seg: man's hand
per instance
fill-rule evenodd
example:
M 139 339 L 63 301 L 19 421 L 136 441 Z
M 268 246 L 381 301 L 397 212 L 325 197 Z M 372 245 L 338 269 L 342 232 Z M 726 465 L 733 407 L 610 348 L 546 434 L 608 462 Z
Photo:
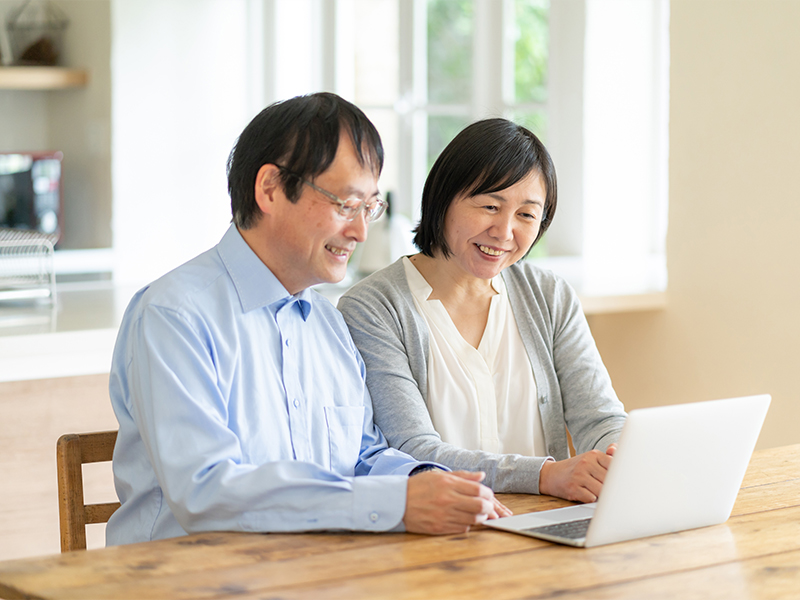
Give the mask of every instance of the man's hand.
M 464 533 L 473 525 L 479 524 L 487 520 L 511 514 L 509 510 L 495 499 L 492 490 L 480 483 L 485 477 L 484 472 L 473 472 L 459 471 L 450 473 L 437 470 L 421 473 L 409 478 L 407 486 L 407 495 L 406 508 L 403 520 L 407 531 L 415 533 L 438 534 Z
M 606 474 L 617 445 L 612 443 L 604 453 L 598 450 L 593 450 L 562 461 L 552 462 L 545 462 L 541 469 L 539 488 L 540 493 L 580 502 L 594 502 L 599 497 Z
M 514 515 L 512 511 L 498 500 L 495 496 L 493 500 L 495 511 L 499 517 L 506 517 Z

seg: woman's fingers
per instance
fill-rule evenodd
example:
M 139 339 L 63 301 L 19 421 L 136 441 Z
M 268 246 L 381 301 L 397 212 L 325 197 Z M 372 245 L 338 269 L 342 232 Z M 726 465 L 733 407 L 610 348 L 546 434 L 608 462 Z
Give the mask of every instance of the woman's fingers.
M 551 495 L 579 502 L 594 502 L 599 497 L 606 474 L 612 459 L 611 454 L 604 453 L 597 450 L 593 450 L 563 461 L 545 463 L 540 474 L 540 493 Z

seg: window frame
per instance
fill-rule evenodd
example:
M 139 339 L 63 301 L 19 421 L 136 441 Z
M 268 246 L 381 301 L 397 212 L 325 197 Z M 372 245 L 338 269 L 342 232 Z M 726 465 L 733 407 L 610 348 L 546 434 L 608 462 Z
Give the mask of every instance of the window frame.
M 536 259 L 567 277 L 577 288 L 593 288 L 600 294 L 632 293 L 637 290 L 658 291 L 666 290 L 666 229 L 668 186 L 669 6 L 669 0 L 551 0 L 549 15 L 548 95 L 544 103 L 514 103 L 509 100 L 513 86 L 513 0 L 475 0 L 475 25 L 473 35 L 473 99 L 468 105 L 440 105 L 427 103 L 427 55 L 426 0 L 398 0 L 399 55 L 398 96 L 394 105 L 359 105 L 366 110 L 394 110 L 399 123 L 396 153 L 397 178 L 393 209 L 418 221 L 420 199 L 427 172 L 428 116 L 433 115 L 458 115 L 471 121 L 490 116 L 507 116 L 514 110 L 543 110 L 547 116 L 547 144 L 559 172 L 559 213 L 546 237 L 550 259 Z M 594 78 L 597 26 L 607 14 L 640 10 L 644 4 L 650 12 L 650 37 L 643 42 L 642 50 L 653 56 L 648 83 L 653 88 L 645 101 L 650 103 L 652 135 L 645 149 L 652 163 L 652 189 L 637 200 L 648 206 L 640 222 L 614 233 L 615 240 L 647 228 L 647 243 L 634 242 L 635 260 L 622 260 L 611 274 L 603 263 L 613 262 L 621 256 L 605 256 L 599 240 L 603 234 L 589 216 L 597 210 L 596 179 L 600 157 L 586 152 L 589 145 L 597 146 L 594 132 L 598 118 L 592 106 L 597 94 L 589 87 Z M 317 76 L 315 89 L 328 89 L 350 99 L 354 99 L 354 50 L 352 41 L 355 0 L 310 0 L 315 21 L 305 31 L 318 32 L 322 42 L 317 47 Z M 279 46 L 273 56 L 276 66 L 286 54 Z M 259 0 L 269 4 L 282 4 L 287 0 Z M 614 211 L 613 205 L 602 210 Z

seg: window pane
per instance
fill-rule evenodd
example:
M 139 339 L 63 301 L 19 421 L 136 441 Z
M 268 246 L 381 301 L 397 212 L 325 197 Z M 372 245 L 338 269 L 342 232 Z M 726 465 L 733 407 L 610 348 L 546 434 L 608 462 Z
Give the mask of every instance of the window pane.
M 354 31 L 358 32 L 354 39 L 355 49 L 355 102 L 359 105 L 375 105 L 392 106 L 397 99 L 399 76 L 399 43 L 398 39 L 399 25 L 398 4 L 397 0 L 356 0 L 354 8 L 355 24 Z
M 397 194 L 399 177 L 398 169 L 399 155 L 399 118 L 397 113 L 391 109 L 367 108 L 363 111 L 375 126 L 381 137 L 384 149 L 384 164 L 379 183 L 379 190 L 384 196 L 390 192 Z
M 428 120 L 428 157 L 427 168 L 429 171 L 437 157 L 450 141 L 463 129 L 470 123 L 468 117 L 464 116 L 430 116 Z
M 515 14 L 515 103 L 534 102 L 545 102 L 547 98 L 548 52 L 549 35 L 548 26 L 549 0 L 514 0 Z
M 428 0 L 428 80 L 428 102 L 436 104 L 469 103 L 471 98 L 472 43 L 473 29 L 473 0 Z

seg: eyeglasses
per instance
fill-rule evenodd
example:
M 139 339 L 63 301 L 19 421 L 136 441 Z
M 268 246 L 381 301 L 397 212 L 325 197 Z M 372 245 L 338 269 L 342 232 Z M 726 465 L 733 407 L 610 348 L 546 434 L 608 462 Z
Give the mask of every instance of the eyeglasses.
M 314 184 L 292 171 L 279 165 L 275 165 L 282 171 L 291 176 L 296 178 L 306 185 L 323 195 L 338 206 L 338 215 L 348 221 L 352 221 L 363 211 L 365 211 L 365 217 L 367 222 L 372 222 L 380 218 L 385 211 L 387 206 L 386 201 L 378 195 L 369 202 L 353 196 L 346 199 L 342 199 L 330 192 Z

